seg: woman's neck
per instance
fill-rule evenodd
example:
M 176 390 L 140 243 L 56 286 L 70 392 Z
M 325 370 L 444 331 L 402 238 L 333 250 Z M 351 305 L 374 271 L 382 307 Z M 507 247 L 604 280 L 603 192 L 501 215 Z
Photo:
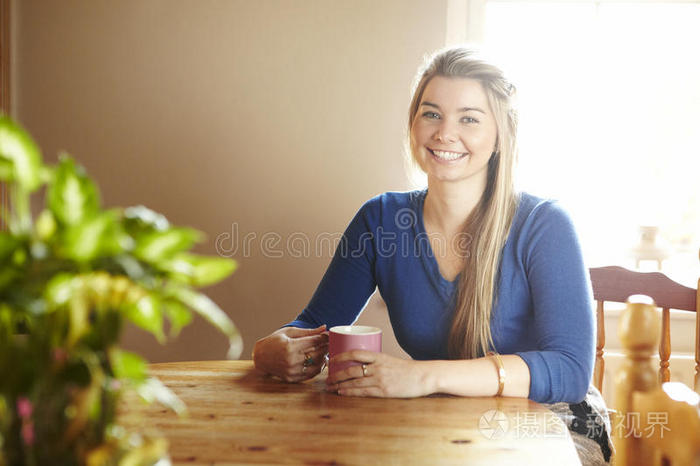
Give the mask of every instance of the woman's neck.
M 477 205 L 485 189 L 485 183 L 443 182 L 428 179 L 428 191 L 424 207 L 424 222 L 451 236 L 465 230 L 467 219 Z

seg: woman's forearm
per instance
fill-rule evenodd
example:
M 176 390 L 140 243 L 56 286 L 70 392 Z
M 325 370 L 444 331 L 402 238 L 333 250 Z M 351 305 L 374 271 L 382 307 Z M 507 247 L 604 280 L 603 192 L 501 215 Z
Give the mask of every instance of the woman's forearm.
M 491 356 L 469 360 L 419 361 L 425 374 L 424 381 L 429 393 L 442 393 L 460 396 L 495 396 L 499 386 L 497 365 Z M 527 364 L 518 355 L 501 355 L 506 374 L 505 383 L 502 396 L 528 398 L 530 385 L 530 373 Z

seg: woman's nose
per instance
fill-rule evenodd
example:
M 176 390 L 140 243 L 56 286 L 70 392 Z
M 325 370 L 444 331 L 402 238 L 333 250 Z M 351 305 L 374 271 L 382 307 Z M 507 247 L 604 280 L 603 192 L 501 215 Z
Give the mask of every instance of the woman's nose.
M 442 143 L 449 144 L 456 142 L 457 138 L 454 130 L 449 122 L 443 121 L 438 127 L 434 135 L 434 139 Z

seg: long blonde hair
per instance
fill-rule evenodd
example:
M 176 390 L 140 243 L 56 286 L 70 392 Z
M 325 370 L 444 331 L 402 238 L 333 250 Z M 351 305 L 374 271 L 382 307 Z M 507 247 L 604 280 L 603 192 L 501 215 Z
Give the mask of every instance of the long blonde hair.
M 470 250 L 466 252 L 464 268 L 459 278 L 456 306 L 448 341 L 448 352 L 450 357 L 456 359 L 468 359 L 482 356 L 493 348 L 491 329 L 491 315 L 497 293 L 497 283 L 502 251 L 508 236 L 517 204 L 517 198 L 514 186 L 514 170 L 517 153 L 516 141 L 517 125 L 517 114 L 513 104 L 515 89 L 500 69 L 479 56 L 475 50 L 461 47 L 440 50 L 427 60 L 425 65 L 418 73 L 409 110 L 408 132 L 409 164 L 414 167 L 418 166 L 414 149 L 411 145 L 411 128 L 418 111 L 424 90 L 430 80 L 436 76 L 474 79 L 480 82 L 486 94 L 497 125 L 497 138 L 496 149 L 489 160 L 487 185 L 479 202 L 467 220 L 466 234 L 471 238 Z

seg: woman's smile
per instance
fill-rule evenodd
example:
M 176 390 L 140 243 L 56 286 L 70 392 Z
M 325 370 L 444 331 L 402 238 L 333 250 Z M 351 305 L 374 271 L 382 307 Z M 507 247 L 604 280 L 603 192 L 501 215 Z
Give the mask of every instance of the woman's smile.
M 462 152 L 446 151 L 427 148 L 432 155 L 434 159 L 440 163 L 453 163 L 459 160 L 467 158 L 469 154 L 466 152 Z
M 481 83 L 475 79 L 437 76 L 429 81 L 425 88 L 411 127 L 411 135 L 415 159 L 428 177 L 429 183 L 464 181 L 485 186 L 488 163 L 495 149 L 497 138 L 497 125 L 486 94 Z

